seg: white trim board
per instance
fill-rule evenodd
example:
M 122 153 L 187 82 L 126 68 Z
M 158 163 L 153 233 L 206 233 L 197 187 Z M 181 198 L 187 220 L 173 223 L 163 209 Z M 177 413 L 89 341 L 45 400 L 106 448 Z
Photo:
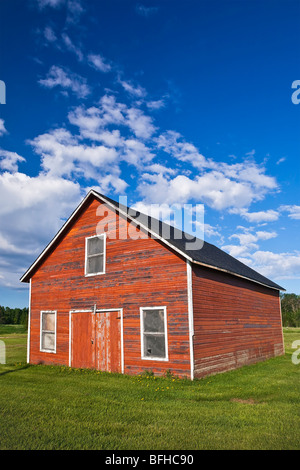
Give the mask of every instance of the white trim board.
M 191 263 L 187 260 L 186 264 L 187 270 L 187 283 L 188 305 L 188 310 L 189 332 L 189 337 L 190 359 L 190 370 L 191 380 L 195 379 L 194 378 L 194 354 L 193 345 L 194 329 L 193 306 L 193 302 L 192 279 L 192 268 Z
M 29 285 L 29 299 L 28 318 L 28 324 L 27 343 L 27 363 L 31 362 L 30 361 L 30 339 L 31 321 L 31 287 L 32 281 L 30 278 Z

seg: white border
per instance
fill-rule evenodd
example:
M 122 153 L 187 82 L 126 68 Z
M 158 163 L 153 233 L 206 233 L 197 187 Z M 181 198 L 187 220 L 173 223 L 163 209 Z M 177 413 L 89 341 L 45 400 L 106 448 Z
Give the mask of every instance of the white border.
M 167 324 L 167 307 L 165 306 L 146 306 L 144 307 L 140 307 L 140 323 L 141 345 L 141 359 L 144 360 L 148 360 L 161 361 L 165 362 L 169 361 L 168 352 L 168 345 Z M 151 356 L 151 357 L 147 356 L 146 358 L 144 355 L 144 333 L 143 314 L 143 310 L 163 310 L 164 312 L 164 319 L 165 347 L 165 351 L 166 355 L 164 358 L 160 357 Z
M 188 310 L 189 332 L 189 337 L 190 359 L 190 370 L 191 380 L 195 379 L 194 378 L 194 357 L 193 344 L 194 328 L 193 307 L 193 303 L 192 280 L 192 267 L 190 261 L 186 260 L 187 272 L 187 282 L 188 304 Z
M 97 235 L 91 236 L 85 238 L 85 277 L 95 276 L 98 275 L 102 275 L 106 273 L 106 233 L 105 233 Z M 95 273 L 87 273 L 88 257 L 87 252 L 88 240 L 93 238 L 103 238 L 103 271 Z
M 121 318 L 121 353 L 121 373 L 124 374 L 124 351 L 123 328 L 123 308 L 98 309 L 93 308 L 95 309 L 88 309 L 70 310 L 69 313 L 69 367 L 72 367 L 72 314 L 85 313 L 90 313 L 92 314 L 110 312 L 120 312 Z
M 56 354 L 57 333 L 57 311 L 55 310 L 44 310 L 40 311 L 40 352 L 43 352 Z M 55 315 L 55 345 L 54 350 L 44 349 L 42 349 L 42 314 L 44 313 L 54 313 Z

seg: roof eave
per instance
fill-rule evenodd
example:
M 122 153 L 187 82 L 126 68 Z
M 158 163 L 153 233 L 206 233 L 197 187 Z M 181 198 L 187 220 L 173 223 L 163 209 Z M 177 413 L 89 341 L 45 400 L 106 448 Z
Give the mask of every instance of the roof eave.
M 73 212 L 53 238 L 36 259 L 20 279 L 21 282 L 29 282 L 31 277 L 30 275 L 31 273 L 41 260 L 49 249 L 52 247 L 55 242 L 67 227 L 83 206 L 90 197 L 94 190 L 90 190 L 89 192 Z
M 227 273 L 267 287 L 272 289 L 285 291 L 285 289 L 279 286 L 277 287 L 268 285 L 255 280 L 221 268 L 203 263 L 196 260 L 189 256 L 183 251 L 176 247 L 165 239 L 147 227 L 143 225 L 140 221 L 136 220 L 128 214 L 128 211 L 125 212 L 120 208 L 114 205 L 102 195 L 91 189 L 61 228 L 35 261 L 24 274 L 19 281 L 28 283 L 32 277 L 32 273 L 42 259 L 54 244 L 81 209 L 91 196 L 92 196 L 104 202 L 124 216 L 129 218 L 134 223 L 138 225 L 149 233 L 155 238 L 161 241 L 170 248 L 175 251 L 187 260 L 195 264 L 199 265 Z
M 263 286 L 272 289 L 280 291 L 286 291 L 286 289 L 285 289 L 280 286 L 272 286 L 268 284 L 264 283 L 258 281 L 239 274 L 226 269 L 207 264 L 194 260 L 192 260 L 193 263 L 202 266 L 229 274 L 243 279 Z
M 117 211 L 124 216 L 129 218 L 133 223 L 135 223 L 152 235 L 155 238 L 160 240 L 172 249 L 179 253 L 182 256 L 192 262 L 194 260 L 185 253 L 170 243 L 165 239 L 154 232 L 148 227 L 144 226 L 141 222 L 136 220 L 127 213 L 129 212 L 125 212 L 121 209 L 115 206 L 108 200 L 103 196 L 91 189 L 86 196 L 76 209 L 50 242 L 41 253 L 35 261 L 24 274 L 20 279 L 21 282 L 29 282 L 31 273 L 41 260 L 45 256 L 47 251 L 51 248 L 56 241 L 77 214 L 84 204 L 92 195 L 98 199 L 112 207 L 114 211 Z

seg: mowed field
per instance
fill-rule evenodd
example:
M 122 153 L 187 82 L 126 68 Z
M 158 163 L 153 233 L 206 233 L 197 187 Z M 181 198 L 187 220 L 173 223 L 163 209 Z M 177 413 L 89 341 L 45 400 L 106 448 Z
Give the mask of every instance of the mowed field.
M 292 363 L 292 354 L 297 351 L 291 347 L 293 342 L 300 339 L 300 328 L 284 329 L 286 355 L 257 364 L 192 382 L 172 377 L 156 377 L 152 375 L 129 376 L 86 370 L 71 369 L 67 367 L 26 364 L 26 334 L 22 326 L 0 325 L 0 340 L 4 342 L 6 351 L 6 364 L 0 364 L 0 450 L 22 449 L 27 450 L 73 450 L 77 449 L 120 450 L 274 449 L 300 449 L 300 365 Z

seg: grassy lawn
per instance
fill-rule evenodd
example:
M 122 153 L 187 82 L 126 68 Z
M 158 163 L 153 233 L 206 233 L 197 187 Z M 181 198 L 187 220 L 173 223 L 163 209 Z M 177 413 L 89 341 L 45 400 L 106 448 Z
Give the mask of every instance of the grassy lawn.
M 5 343 L 6 357 L 6 363 L 9 364 L 19 362 L 25 362 L 27 354 L 26 350 L 27 344 L 27 332 L 25 327 L 21 325 L 0 325 L 0 340 Z
M 26 336 L 22 332 L 0 326 L 0 338 L 7 346 L 7 364 L 0 366 L 0 449 L 71 449 L 142 450 L 247 449 L 299 449 L 300 419 L 299 407 L 300 375 L 300 366 L 292 363 L 292 342 L 300 338 L 300 329 L 292 328 L 284 330 L 286 351 L 285 356 L 271 359 L 265 362 L 192 382 L 169 377 L 161 378 L 150 376 L 127 376 L 82 370 L 74 370 L 67 367 L 38 365 L 33 367 L 26 364 Z

